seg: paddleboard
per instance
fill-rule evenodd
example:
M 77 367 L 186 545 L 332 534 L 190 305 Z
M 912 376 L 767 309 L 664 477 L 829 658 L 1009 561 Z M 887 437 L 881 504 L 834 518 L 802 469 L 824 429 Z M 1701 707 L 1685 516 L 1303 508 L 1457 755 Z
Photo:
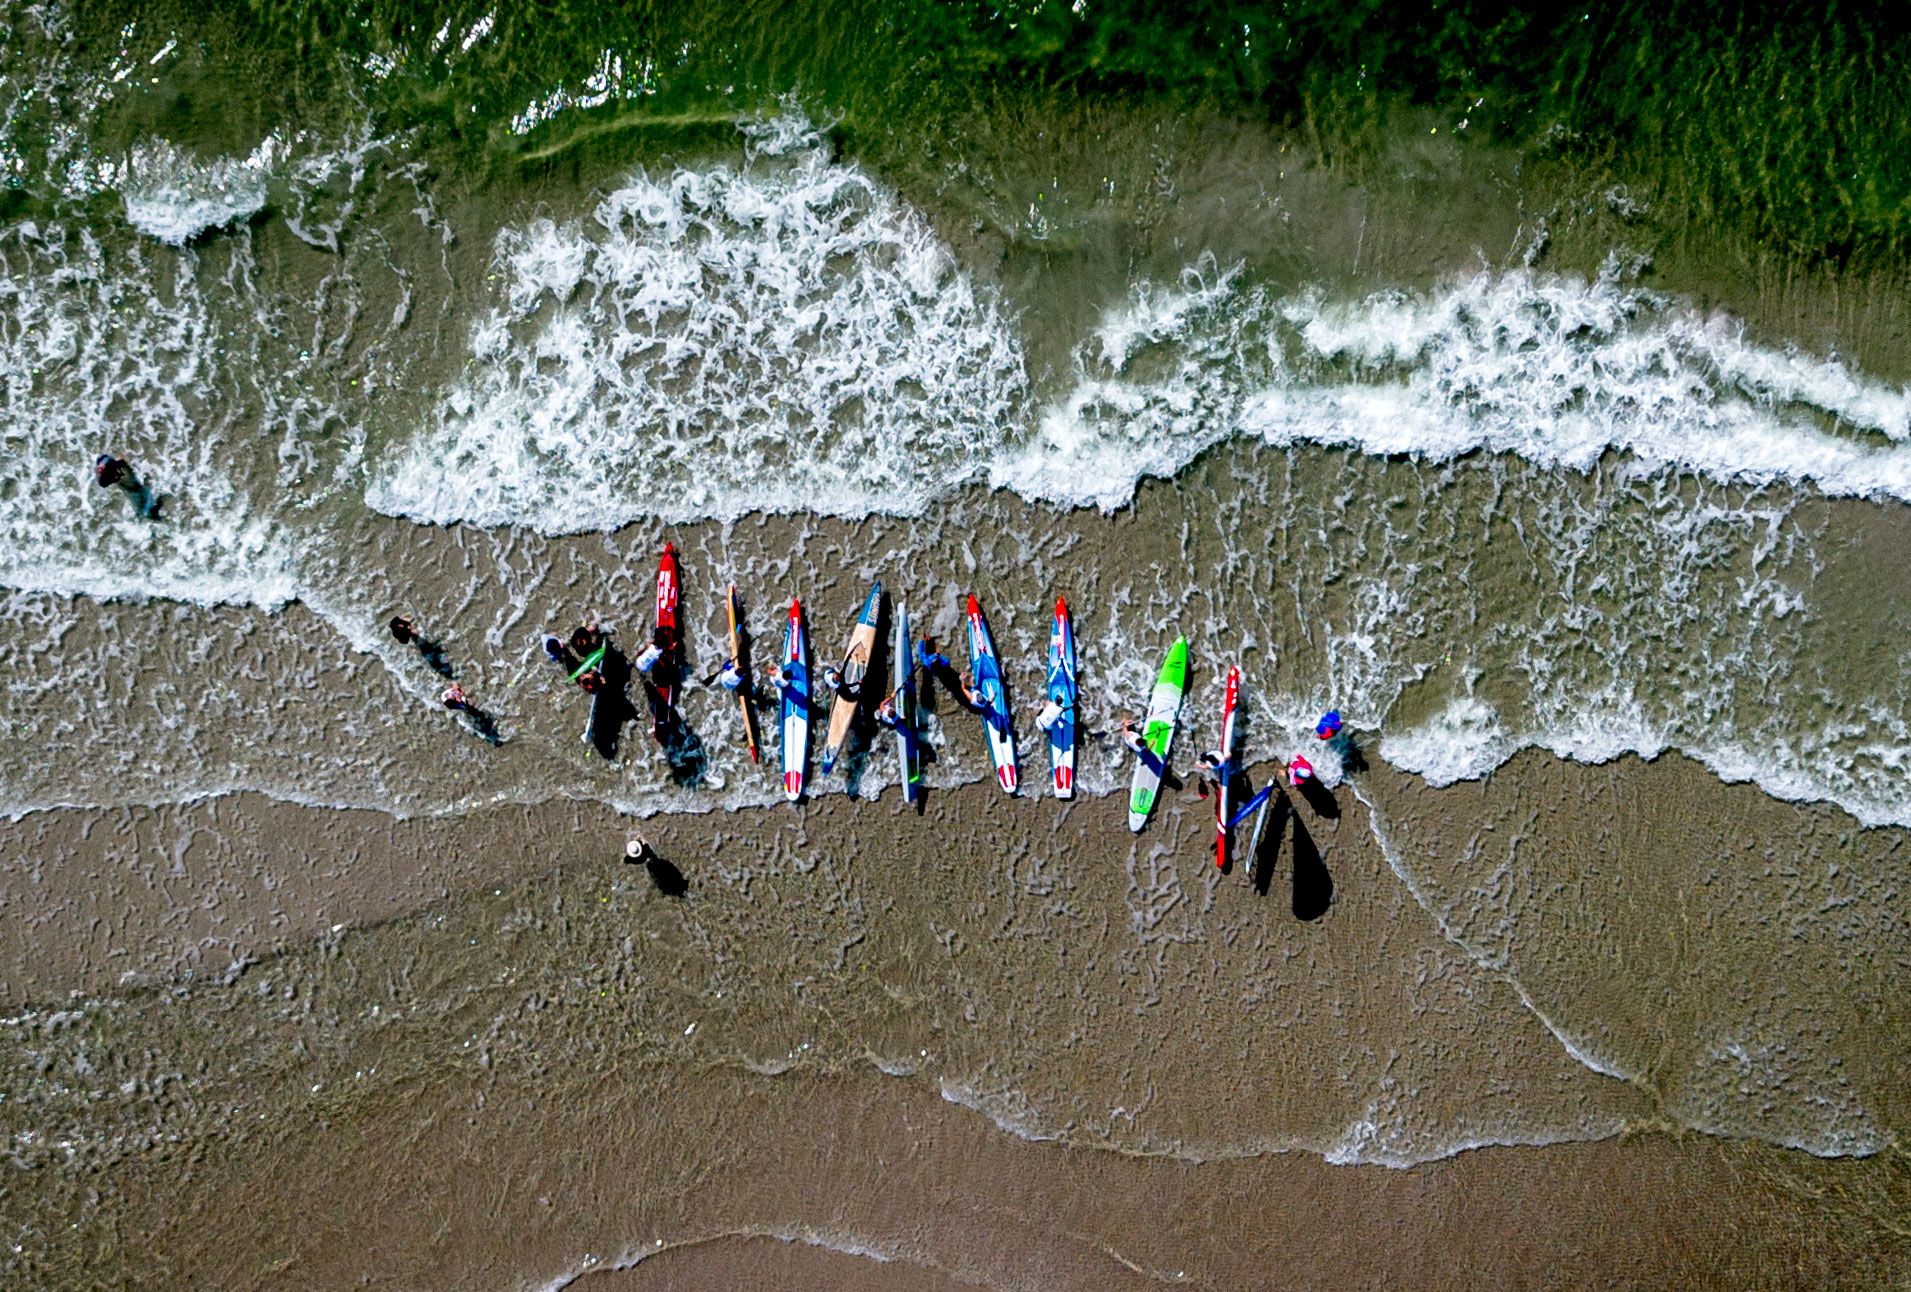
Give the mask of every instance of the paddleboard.
M 1188 648 L 1186 638 L 1178 638 L 1165 658 L 1152 692 L 1143 732 L 1143 743 L 1154 759 L 1137 758 L 1131 789 L 1129 825 L 1132 832 L 1139 832 L 1145 825 L 1157 799 L 1161 778 L 1172 744 L 1179 710 L 1186 688 Z
M 992 760 L 995 766 L 999 783 L 1006 792 L 1015 793 L 1017 788 L 1017 770 L 1009 703 L 996 652 L 977 598 L 970 594 L 967 604 L 970 653 L 975 687 L 982 697 L 984 725 Z
M 799 600 L 792 598 L 780 662 L 790 684 L 781 701 L 781 755 L 786 798 L 795 802 L 803 792 L 807 761 L 810 696 L 810 681 L 808 673 L 808 645 Z
M 1240 679 L 1239 666 L 1231 666 L 1226 679 L 1221 730 L 1221 740 L 1218 748 L 1222 761 L 1216 775 L 1216 867 L 1224 870 L 1228 864 L 1230 837 L 1229 812 L 1231 777 L 1235 740 L 1235 725 Z
M 1076 656 L 1071 617 L 1064 598 L 1057 596 L 1048 659 L 1047 700 L 1060 708 L 1061 713 L 1048 732 L 1053 792 L 1058 799 L 1073 797 L 1077 707 Z
M 1271 782 L 1270 785 L 1258 793 L 1252 803 L 1252 808 L 1258 811 L 1242 867 L 1249 881 L 1253 881 L 1259 855 L 1259 849 L 1274 786 Z M 1243 809 L 1229 825 L 1235 824 L 1251 809 Z
M 745 655 L 740 592 L 732 582 L 727 589 L 730 657 L 744 682 L 738 689 L 737 696 L 741 708 L 744 737 L 752 762 L 760 761 L 758 729 L 750 694 L 750 673 Z
M 860 689 L 866 677 L 876 644 L 881 597 L 880 582 L 873 583 L 852 632 L 847 650 L 840 667 L 846 691 L 855 695 L 838 693 L 834 698 L 820 765 L 823 775 L 831 774 L 861 704 Z
M 599 646 L 582 661 L 576 670 L 569 674 L 569 680 L 575 684 L 586 672 L 600 668 L 606 656 L 608 649 L 608 642 Z
M 653 706 L 653 733 L 660 742 L 664 740 L 670 712 L 674 707 L 682 666 L 681 637 L 678 622 L 680 583 L 678 560 L 674 544 L 666 542 L 661 558 L 656 585 L 656 642 L 664 652 L 649 672 L 655 699 Z
M 917 728 L 918 717 L 915 687 L 915 665 L 906 607 L 898 605 L 895 614 L 893 657 L 899 675 L 894 702 L 900 725 L 896 729 L 899 769 L 904 802 L 913 804 L 920 795 L 921 761 Z

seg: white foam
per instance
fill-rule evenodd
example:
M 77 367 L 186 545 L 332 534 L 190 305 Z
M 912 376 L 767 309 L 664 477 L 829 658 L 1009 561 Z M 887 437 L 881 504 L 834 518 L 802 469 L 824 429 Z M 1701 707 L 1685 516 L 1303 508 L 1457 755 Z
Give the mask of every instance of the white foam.
M 278 526 L 256 508 L 230 470 L 229 454 L 196 410 L 220 407 L 217 352 L 226 343 L 190 259 L 174 266 L 153 262 L 144 251 L 110 252 L 89 232 L 27 226 L 0 238 L 0 386 L 8 391 L 9 476 L 20 486 L 0 493 L 0 584 L 67 595 L 159 597 L 201 603 L 282 604 L 297 594 L 288 550 Z M 124 452 L 179 523 L 144 521 L 119 490 L 94 487 L 90 466 L 101 450 Z
M 604 528 L 644 515 L 683 520 L 765 510 L 914 514 L 973 478 L 1060 506 L 1122 507 L 1143 478 L 1169 476 L 1230 435 L 1440 461 L 1475 452 L 1515 454 L 1548 469 L 1582 472 L 1614 452 L 1646 471 L 1689 470 L 1719 481 L 1808 485 L 1833 495 L 1911 499 L 1911 395 L 1855 372 L 1839 357 L 1753 345 L 1730 317 L 1703 314 L 1632 284 L 1616 256 L 1593 281 L 1523 269 L 1473 274 L 1420 294 L 1392 291 L 1349 302 L 1314 291 L 1279 297 L 1203 254 L 1172 283 L 1140 282 L 1076 344 L 1074 380 L 1032 408 L 1018 339 L 920 217 L 859 169 L 830 162 L 823 133 L 790 105 L 779 116 L 744 124 L 745 162 L 634 178 L 584 223 L 533 222 L 501 234 L 496 251 L 505 300 L 472 330 L 472 369 L 418 440 L 383 463 L 369 492 L 375 507 L 423 519 L 527 524 L 552 533 Z
M 500 235 L 495 262 L 505 281 L 504 301 L 473 329 L 473 365 L 418 441 L 382 463 L 366 495 L 374 508 L 423 520 L 530 525 L 549 533 L 607 529 L 648 514 L 683 521 L 766 510 L 861 515 L 875 510 L 913 512 L 982 470 L 1021 410 L 1021 351 L 997 309 L 979 296 L 923 221 L 857 168 L 837 164 L 783 130 L 741 165 L 637 175 L 580 224 L 540 220 Z
M 222 229 L 250 218 L 266 205 L 269 173 L 282 154 L 282 146 L 276 137 L 269 137 L 247 157 L 203 159 L 163 139 L 140 143 L 126 158 L 119 186 L 129 222 L 140 232 L 177 248 L 208 232 Z
M 1497 711 L 1477 697 L 1467 696 L 1450 704 L 1420 727 L 1388 730 L 1380 742 L 1380 755 L 1393 765 L 1418 775 L 1436 789 L 1464 780 L 1479 779 L 1508 760 L 1519 749 L 1519 742 L 1505 730 Z
M 1388 731 L 1380 740 L 1379 752 L 1390 764 L 1421 777 L 1435 788 L 1487 776 L 1523 748 L 1541 749 L 1563 759 L 1596 765 L 1630 754 L 1650 761 L 1671 748 L 1692 757 L 1725 783 L 1751 782 L 1770 796 L 1790 802 L 1832 802 L 1866 827 L 1911 826 L 1911 784 L 1896 773 L 1911 761 L 1911 741 L 1873 740 L 1856 757 L 1830 748 L 1799 750 L 1787 739 L 1769 735 L 1756 755 L 1728 731 L 1723 741 L 1702 731 L 1669 730 L 1648 721 L 1638 703 L 1608 695 L 1584 695 L 1581 708 L 1529 729 L 1509 730 L 1498 711 L 1473 695 L 1457 699 L 1419 727 Z
M 1753 345 L 1729 317 L 1706 316 L 1625 282 L 1616 259 L 1593 281 L 1523 270 L 1480 273 L 1425 294 L 1387 291 L 1356 302 L 1331 302 L 1317 291 L 1280 299 L 1203 259 L 1171 290 L 1138 283 L 1132 301 L 1110 312 L 1077 352 L 1078 381 L 1039 413 L 1039 434 L 1027 447 L 1005 451 L 991 469 L 992 483 L 1059 503 L 1118 508 L 1145 476 L 1171 476 L 1222 436 L 1245 433 L 1277 445 L 1312 443 L 1439 461 L 1478 451 L 1511 453 L 1553 470 L 1587 471 L 1607 453 L 1622 452 L 1648 470 L 1687 469 L 1720 481 L 1809 484 L 1830 495 L 1911 499 L 1911 394 L 1855 373 L 1841 359 Z
M 1697 1130 L 1724 1136 L 1748 1135 L 1823 1157 L 1866 1156 L 1889 1149 L 1898 1139 L 1865 1105 L 1837 1054 L 1836 1037 L 1815 1018 L 1803 1023 L 1815 1034 L 1807 1038 L 1786 1033 L 1768 1020 L 1721 1030 L 1669 1093 L 1668 1109 Z

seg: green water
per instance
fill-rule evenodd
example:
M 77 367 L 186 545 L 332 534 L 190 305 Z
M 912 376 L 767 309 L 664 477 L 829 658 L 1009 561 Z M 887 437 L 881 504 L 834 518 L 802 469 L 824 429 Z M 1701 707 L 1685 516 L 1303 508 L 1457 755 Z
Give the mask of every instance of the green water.
M 1911 47 L 1878 5 L 1799 6 L 1778 17 L 1745 5 L 1617 4 L 1540 16 L 1513 3 L 1194 3 L 1165 7 L 1124 0 L 990 5 L 891 0 L 837 4 L 494 4 L 468 0 L 273 0 L 205 5 L 83 3 L 74 9 L 64 51 L 80 66 L 143 58 L 176 37 L 188 50 L 139 94 L 117 94 L 91 146 L 102 151 L 155 130 L 218 153 L 279 127 L 315 127 L 366 114 L 383 130 L 424 131 L 441 168 L 487 184 L 588 174 L 727 134 L 736 117 L 794 92 L 812 113 L 836 121 L 839 143 L 908 188 L 946 180 L 940 156 L 953 132 L 968 140 L 1036 119 L 1065 126 L 1071 113 L 1154 102 L 1169 117 L 1207 112 L 1287 126 L 1314 152 L 1355 170 L 1386 156 L 1404 129 L 1517 151 L 1526 166 L 1568 171 L 1589 191 L 1605 180 L 1665 229 L 1698 226 L 1804 260 L 1874 267 L 1903 255 L 1911 223 L 1911 106 L 1901 84 Z M 525 106 L 559 90 L 604 99 L 525 130 Z M 17 17 L 7 73 L 17 76 L 34 60 Z M 19 206 L 32 167 L 15 166 L 8 183 Z M 36 108 L 12 132 L 30 149 Z

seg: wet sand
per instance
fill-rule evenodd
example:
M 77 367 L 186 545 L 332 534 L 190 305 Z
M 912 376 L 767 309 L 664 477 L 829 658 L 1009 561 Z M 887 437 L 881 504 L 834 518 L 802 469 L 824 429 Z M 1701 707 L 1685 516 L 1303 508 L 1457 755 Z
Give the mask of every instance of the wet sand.
M 1335 794 L 1338 816 L 1297 801 L 1265 895 L 1212 869 L 1207 805 L 1177 796 L 1137 841 L 1113 798 L 1060 807 L 974 786 L 933 797 L 925 815 L 833 795 L 796 810 L 655 817 L 643 827 L 690 885 L 674 899 L 618 860 L 625 822 L 598 805 L 551 805 L 409 820 L 236 797 L 157 811 L 39 813 L 6 825 L 6 897 L 14 935 L 0 961 L 17 1045 L 1 1077 L 19 1181 L 1 1204 L 21 1285 L 533 1287 L 663 1249 L 626 1272 L 593 1272 L 576 1286 L 1122 1287 L 1166 1280 L 1202 1285 L 1891 1287 L 1907 1266 L 1903 1151 L 1841 1161 L 1681 1129 L 1702 1114 L 1776 1124 L 1782 1088 L 1708 1104 L 1706 1047 L 1739 1019 L 1816 1020 L 1809 1048 L 1840 1067 L 1796 1074 L 1888 1134 L 1906 1115 L 1905 927 L 1894 909 L 1903 833 L 1859 830 L 1834 809 L 1782 805 L 1676 757 L 1585 768 L 1529 753 L 1485 782 L 1436 792 L 1377 763 Z M 1458 1132 L 1583 1142 L 1474 1150 L 1411 1168 L 1327 1164 L 1320 1153 L 1422 1153 Z M 1295 918 L 1296 865 L 1333 885 L 1317 919 Z M 1622 1075 L 1592 1072 L 1548 1028 L 1558 1028 Z M 1830 902 L 1849 918 L 1827 932 L 1802 918 Z
M 1828 1163 L 1702 1137 L 1650 1134 L 1594 1144 L 1478 1151 L 1409 1171 L 1330 1167 L 1303 1153 L 1203 1165 L 1022 1142 L 910 1085 L 876 1076 L 753 1078 L 715 1070 L 626 1088 L 618 1099 L 552 1084 L 487 1083 L 481 1091 L 423 1087 L 409 1106 L 385 1106 L 341 1135 L 265 1156 L 223 1188 L 191 1195 L 157 1241 L 172 1286 L 418 1288 L 568 1286 L 587 1292 L 673 1287 L 1024 1288 L 1509 1286 L 1876 1288 L 1895 1286 L 1911 1257 L 1898 1218 L 1911 1188 L 1903 1160 Z

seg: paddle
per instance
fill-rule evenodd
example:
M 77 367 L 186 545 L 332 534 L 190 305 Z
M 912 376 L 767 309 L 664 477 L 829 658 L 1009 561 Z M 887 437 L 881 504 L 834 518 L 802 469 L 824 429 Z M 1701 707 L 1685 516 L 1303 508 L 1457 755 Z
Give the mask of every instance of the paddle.
M 1227 821 L 1227 828 L 1231 830 L 1243 822 L 1270 798 L 1276 787 L 1270 783 L 1257 793 Z M 1256 836 L 1258 839 L 1258 826 Z

